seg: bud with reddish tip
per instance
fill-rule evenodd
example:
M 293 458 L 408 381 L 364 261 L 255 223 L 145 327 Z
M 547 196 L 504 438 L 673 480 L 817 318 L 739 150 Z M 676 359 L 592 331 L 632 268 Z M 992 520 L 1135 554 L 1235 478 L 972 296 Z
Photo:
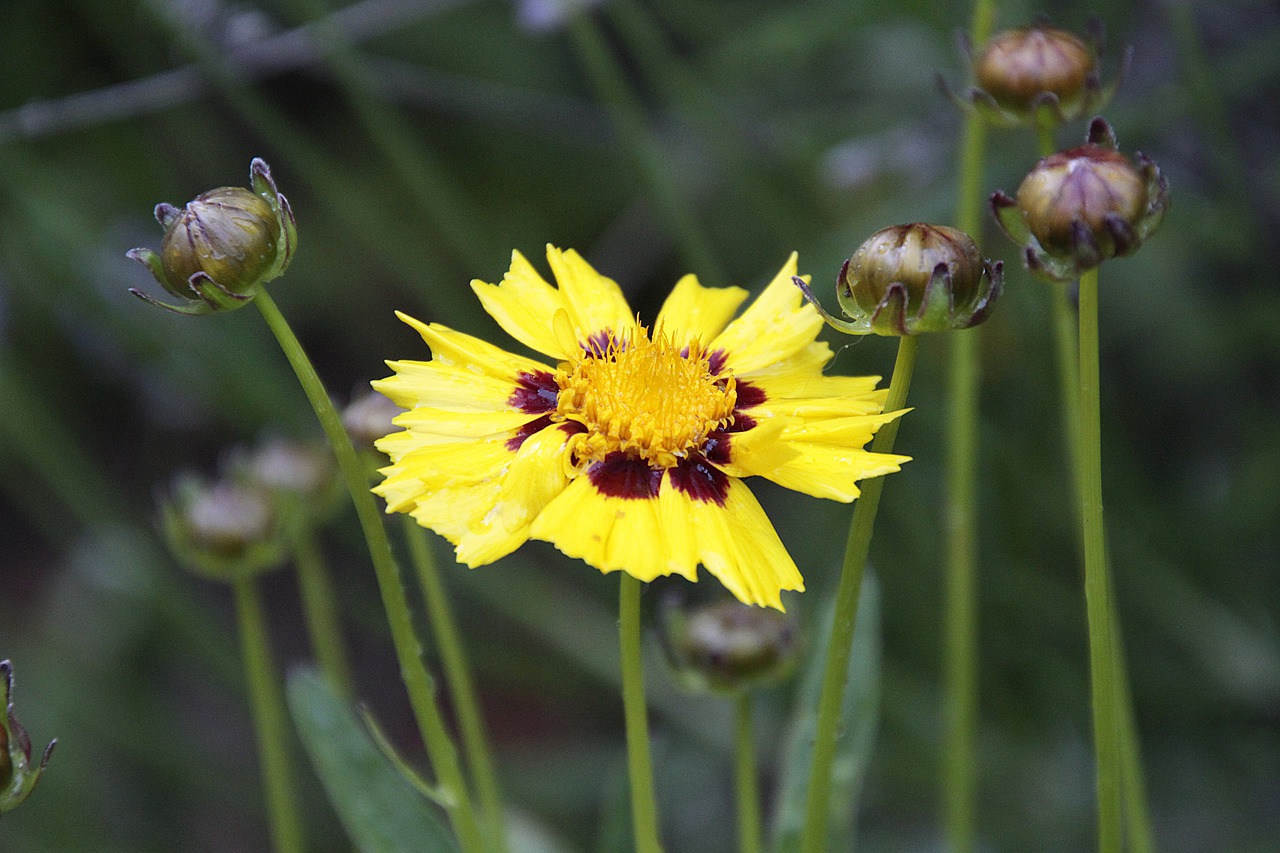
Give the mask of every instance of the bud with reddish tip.
M 33 791 L 52 754 L 56 741 L 51 741 L 45 749 L 38 764 L 33 765 L 31 740 L 26 731 L 16 718 L 12 701 L 13 669 L 9 660 L 0 661 L 0 814 L 12 810 L 22 803 Z
M 156 206 L 155 216 L 165 230 L 159 254 L 144 248 L 133 249 L 126 255 L 144 264 L 167 292 L 185 301 L 178 305 L 163 304 L 135 289 L 130 291 L 145 301 L 182 314 L 203 314 L 234 309 L 249 302 L 260 286 L 284 273 L 296 248 L 296 223 L 287 199 L 279 193 L 265 161 L 255 157 L 251 166 L 252 190 L 225 186 L 202 194 L 181 209 L 165 203 Z
M 1008 30 L 996 34 L 974 56 L 966 45 L 976 86 L 963 97 L 951 95 L 962 106 L 975 109 L 996 126 L 1010 127 L 1039 125 L 1052 128 L 1096 111 L 1108 102 L 1126 72 L 1131 52 L 1126 50 L 1118 77 L 1104 87 L 1101 82 L 1098 48 L 1102 40 L 1101 24 L 1094 22 L 1084 40 L 1069 32 L 1042 24 Z
M 833 317 L 822 308 L 807 285 L 798 278 L 793 280 L 823 317 L 833 327 L 850 334 L 906 335 L 968 328 L 985 320 L 1002 290 L 1002 263 L 983 260 L 975 242 L 964 232 L 945 226 L 914 223 L 884 228 L 868 238 L 844 264 L 837 280 L 837 300 L 848 321 Z
M 1157 230 L 1169 206 L 1168 185 L 1155 163 L 1138 153 L 1136 165 L 1117 150 L 1116 139 L 1108 122 L 1098 117 L 1091 124 L 1085 145 L 1042 158 L 1024 179 L 1014 199 L 999 191 L 992 196 L 991 205 L 1001 227 L 1012 240 L 1023 245 L 1025 262 L 1032 273 L 1049 280 L 1070 280 L 1108 259 L 1131 254 Z

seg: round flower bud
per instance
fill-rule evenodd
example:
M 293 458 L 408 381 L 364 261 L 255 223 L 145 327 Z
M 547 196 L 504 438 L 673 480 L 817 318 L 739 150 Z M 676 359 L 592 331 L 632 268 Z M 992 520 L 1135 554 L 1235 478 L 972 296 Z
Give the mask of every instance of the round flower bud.
M 1133 253 L 1158 227 L 1168 206 L 1167 185 L 1155 164 L 1140 155 L 1136 164 L 1116 150 L 1114 134 L 1104 120 L 1095 118 L 1087 144 L 1042 158 L 1022 181 L 1015 199 L 996 192 L 991 201 L 1001 228 L 1023 246 L 1028 266 L 1035 274 L 1052 279 L 1070 279 L 1108 259 Z
M 677 679 L 687 689 L 700 692 L 732 693 L 774 682 L 786 676 L 793 668 L 798 652 L 797 632 L 793 618 L 776 610 L 745 605 L 737 601 L 724 601 L 686 609 L 669 603 L 664 610 L 663 627 L 663 644 Z
M 235 187 L 221 187 L 202 194 L 185 206 L 171 221 L 162 241 L 160 254 L 166 279 L 171 282 L 188 282 L 195 273 L 203 273 L 232 293 L 242 294 L 257 286 L 275 262 L 280 234 L 270 205 L 262 198 L 246 189 Z
M 178 558 L 197 573 L 219 580 L 230 580 L 255 574 L 278 563 L 283 553 L 278 516 L 267 493 L 261 487 L 227 479 L 207 484 L 187 475 L 177 482 L 173 499 L 162 505 L 163 527 L 167 543 Z
M 327 445 L 275 438 L 263 442 L 243 463 L 243 473 L 248 480 L 266 490 L 274 502 L 277 513 L 288 521 L 295 520 L 313 524 L 323 521 L 337 509 L 342 492 L 340 480 L 336 476 L 334 458 Z
M 32 764 L 32 744 L 29 736 L 14 714 L 12 698 L 13 680 L 13 668 L 9 660 L 2 660 L 0 664 L 0 815 L 20 805 L 33 791 L 51 756 L 56 740 L 49 742 L 38 765 Z
M 1074 35 L 1061 29 L 1033 26 L 1005 31 L 994 36 L 983 48 L 974 61 L 973 69 L 976 83 L 992 96 L 999 105 L 1007 109 L 1022 111 L 1031 109 L 1036 98 L 1044 93 L 1051 93 L 1063 104 L 1072 103 L 1084 94 L 1088 79 L 1096 74 L 1097 62 L 1093 49 Z
M 141 248 L 130 250 L 128 256 L 144 264 L 167 292 L 185 301 L 177 306 L 158 302 L 135 289 L 130 291 L 150 303 L 184 314 L 201 314 L 238 308 L 250 301 L 260 286 L 282 274 L 290 263 L 296 244 L 296 223 L 287 199 L 278 192 L 265 161 L 254 159 L 251 168 L 252 189 L 221 187 L 202 194 L 181 209 L 165 203 L 155 207 L 156 218 L 165 229 L 160 254 Z
M 837 300 L 848 322 L 828 316 L 801 281 L 795 281 L 831 326 L 852 334 L 906 335 L 966 328 L 984 321 L 1002 290 L 1002 264 L 985 261 L 971 237 L 952 227 L 915 223 L 881 229 L 866 240 L 844 264 L 837 279 Z
M 1110 99 L 1127 69 L 1131 51 L 1126 51 L 1119 74 L 1107 87 L 1102 86 L 1097 49 L 1102 40 L 1101 25 L 1093 23 L 1086 40 L 1063 30 L 1040 24 L 1008 30 L 995 35 L 970 59 L 975 85 L 964 98 L 954 95 L 942 80 L 943 89 L 962 107 L 975 109 L 995 125 L 1008 127 L 1038 125 L 1051 128 L 1098 110 Z

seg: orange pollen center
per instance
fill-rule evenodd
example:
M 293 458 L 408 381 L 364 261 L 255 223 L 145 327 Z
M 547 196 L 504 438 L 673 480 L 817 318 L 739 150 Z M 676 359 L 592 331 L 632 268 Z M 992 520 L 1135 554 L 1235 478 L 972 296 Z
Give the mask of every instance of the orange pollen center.
M 610 345 L 603 354 L 594 354 L 562 365 L 554 377 L 560 388 L 556 412 L 563 418 L 583 424 L 587 430 L 576 438 L 575 457 L 580 466 L 601 460 L 607 455 L 619 450 L 642 458 L 655 468 L 669 468 L 701 447 L 710 432 L 732 423 L 736 399 L 735 380 L 730 374 L 715 376 L 710 373 L 709 355 L 696 341 L 683 348 L 660 332 L 650 341 L 647 329 L 641 328 L 630 341 Z

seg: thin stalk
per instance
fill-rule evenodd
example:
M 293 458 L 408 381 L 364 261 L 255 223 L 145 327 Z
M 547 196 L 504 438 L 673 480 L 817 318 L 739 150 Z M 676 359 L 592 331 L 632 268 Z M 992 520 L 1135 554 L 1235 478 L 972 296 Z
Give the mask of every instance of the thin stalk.
M 330 398 L 296 336 L 266 291 L 261 289 L 253 299 L 294 370 L 335 453 L 357 513 L 368 546 L 383 601 L 402 678 L 442 796 L 464 853 L 481 853 L 484 849 L 469 792 L 460 767 L 457 753 L 436 701 L 434 680 L 423 663 L 421 645 L 413 628 L 407 597 L 383 522 L 368 486 L 366 472 Z
M 1120 718 L 1121 759 L 1123 766 L 1123 797 L 1128 853 L 1155 853 L 1154 830 L 1149 809 L 1144 775 L 1142 771 L 1141 751 L 1125 659 L 1123 637 L 1119 627 L 1117 614 L 1113 611 L 1112 618 L 1115 677 L 1121 705 Z
M 976 489 L 979 368 L 978 363 L 979 329 L 949 335 L 948 424 L 944 513 L 945 563 L 943 636 L 944 714 L 942 792 L 945 835 L 950 853 L 969 853 L 973 848 L 975 820 L 977 699 L 977 576 Z M 957 228 L 978 238 L 983 206 L 982 176 L 988 124 L 974 111 L 967 116 L 962 139 L 956 215 Z M 994 11 L 992 0 L 979 0 L 974 7 L 970 36 L 974 44 L 982 45 L 990 35 Z
M 622 72 L 600 33 L 598 23 L 588 14 L 575 15 L 570 26 L 571 34 L 594 87 L 618 130 L 622 142 L 636 162 L 641 178 L 647 186 L 649 200 L 687 266 L 701 275 L 716 280 L 726 280 L 726 275 L 705 232 L 682 192 L 680 185 L 670 167 L 670 155 L 662 150 L 646 128 L 642 105 L 631 90 Z
M 801 848 L 804 853 L 825 853 L 832 772 L 844 690 L 864 570 L 884 481 L 882 476 L 865 481 L 855 504 L 837 594 L 835 616 L 827 650 L 807 792 L 805 822 Z M 884 411 L 897 411 L 904 407 L 916 359 L 918 338 L 904 335 L 900 340 Z M 894 420 L 880 427 L 871 445 L 871 452 L 888 453 L 892 451 L 900 420 Z
M 1093 718 L 1097 779 L 1099 852 L 1119 853 L 1121 846 L 1122 814 L 1121 803 L 1122 780 L 1119 718 L 1121 703 L 1117 681 L 1110 580 L 1108 574 L 1103 517 L 1101 458 L 1098 325 L 1098 271 L 1096 267 L 1083 273 L 1080 279 L 1079 356 L 1081 472 L 1082 491 L 1081 512 L 1083 526 L 1085 589 L 1089 636 Z
M 476 790 L 488 840 L 487 849 L 499 853 L 506 850 L 502 800 L 471 670 L 452 610 L 424 529 L 410 515 L 403 515 L 402 519 L 411 559 L 419 582 L 461 733 L 462 745 Z
M 313 654 L 320 668 L 338 695 L 349 701 L 355 698 L 354 681 L 342 638 L 343 634 L 331 577 L 322 552 L 317 543 L 315 530 L 308 523 L 300 522 L 293 525 L 290 534 L 290 547 L 298 580 L 304 618 Z
M 256 581 L 250 578 L 236 579 L 233 585 L 245 673 L 248 685 L 266 799 L 272 847 L 278 853 L 302 853 L 305 847 L 293 766 L 289 750 L 289 728 L 286 716 L 284 693 L 272 659 L 263 606 Z
M 635 853 L 661 853 L 649 742 L 646 701 L 643 674 L 640 608 L 641 582 L 625 572 L 620 572 L 621 578 L 619 598 L 619 634 L 622 682 Z
M 752 693 L 744 691 L 736 698 L 735 753 L 735 784 L 737 800 L 737 815 L 739 846 L 740 853 L 762 853 L 761 822 L 752 719 Z

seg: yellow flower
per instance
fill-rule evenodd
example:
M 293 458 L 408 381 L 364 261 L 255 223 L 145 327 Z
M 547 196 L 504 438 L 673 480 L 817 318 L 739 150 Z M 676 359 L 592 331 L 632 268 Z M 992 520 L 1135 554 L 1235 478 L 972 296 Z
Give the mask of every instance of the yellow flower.
M 518 251 L 501 284 L 471 283 L 485 308 L 513 338 L 556 361 L 554 368 L 442 326 L 399 316 L 419 332 L 434 354 L 432 360 L 390 362 L 395 374 L 373 386 L 407 411 L 394 420 L 403 429 L 377 442 L 392 462 L 375 491 L 386 499 L 389 512 L 406 512 L 456 545 L 457 560 L 473 568 L 509 554 L 530 538 L 543 540 L 605 572 L 622 570 L 643 581 L 677 573 L 694 582 L 700 563 L 743 602 L 782 609 L 781 590 L 804 590 L 802 576 L 743 478 L 755 475 L 817 497 L 849 502 L 859 494 L 855 481 L 896 471 L 907 458 L 863 450 L 877 428 L 902 413 L 881 413 L 886 393 L 875 388 L 878 377 L 827 377 L 820 372 L 833 353 L 815 338 L 824 323 L 793 283 L 795 254 L 755 302 L 737 320 L 730 320 L 748 293 L 739 287 L 705 288 L 690 274 L 679 280 L 651 329 L 640 325 L 616 283 L 598 273 L 575 252 L 548 247 L 547 256 L 559 288 L 547 283 Z

